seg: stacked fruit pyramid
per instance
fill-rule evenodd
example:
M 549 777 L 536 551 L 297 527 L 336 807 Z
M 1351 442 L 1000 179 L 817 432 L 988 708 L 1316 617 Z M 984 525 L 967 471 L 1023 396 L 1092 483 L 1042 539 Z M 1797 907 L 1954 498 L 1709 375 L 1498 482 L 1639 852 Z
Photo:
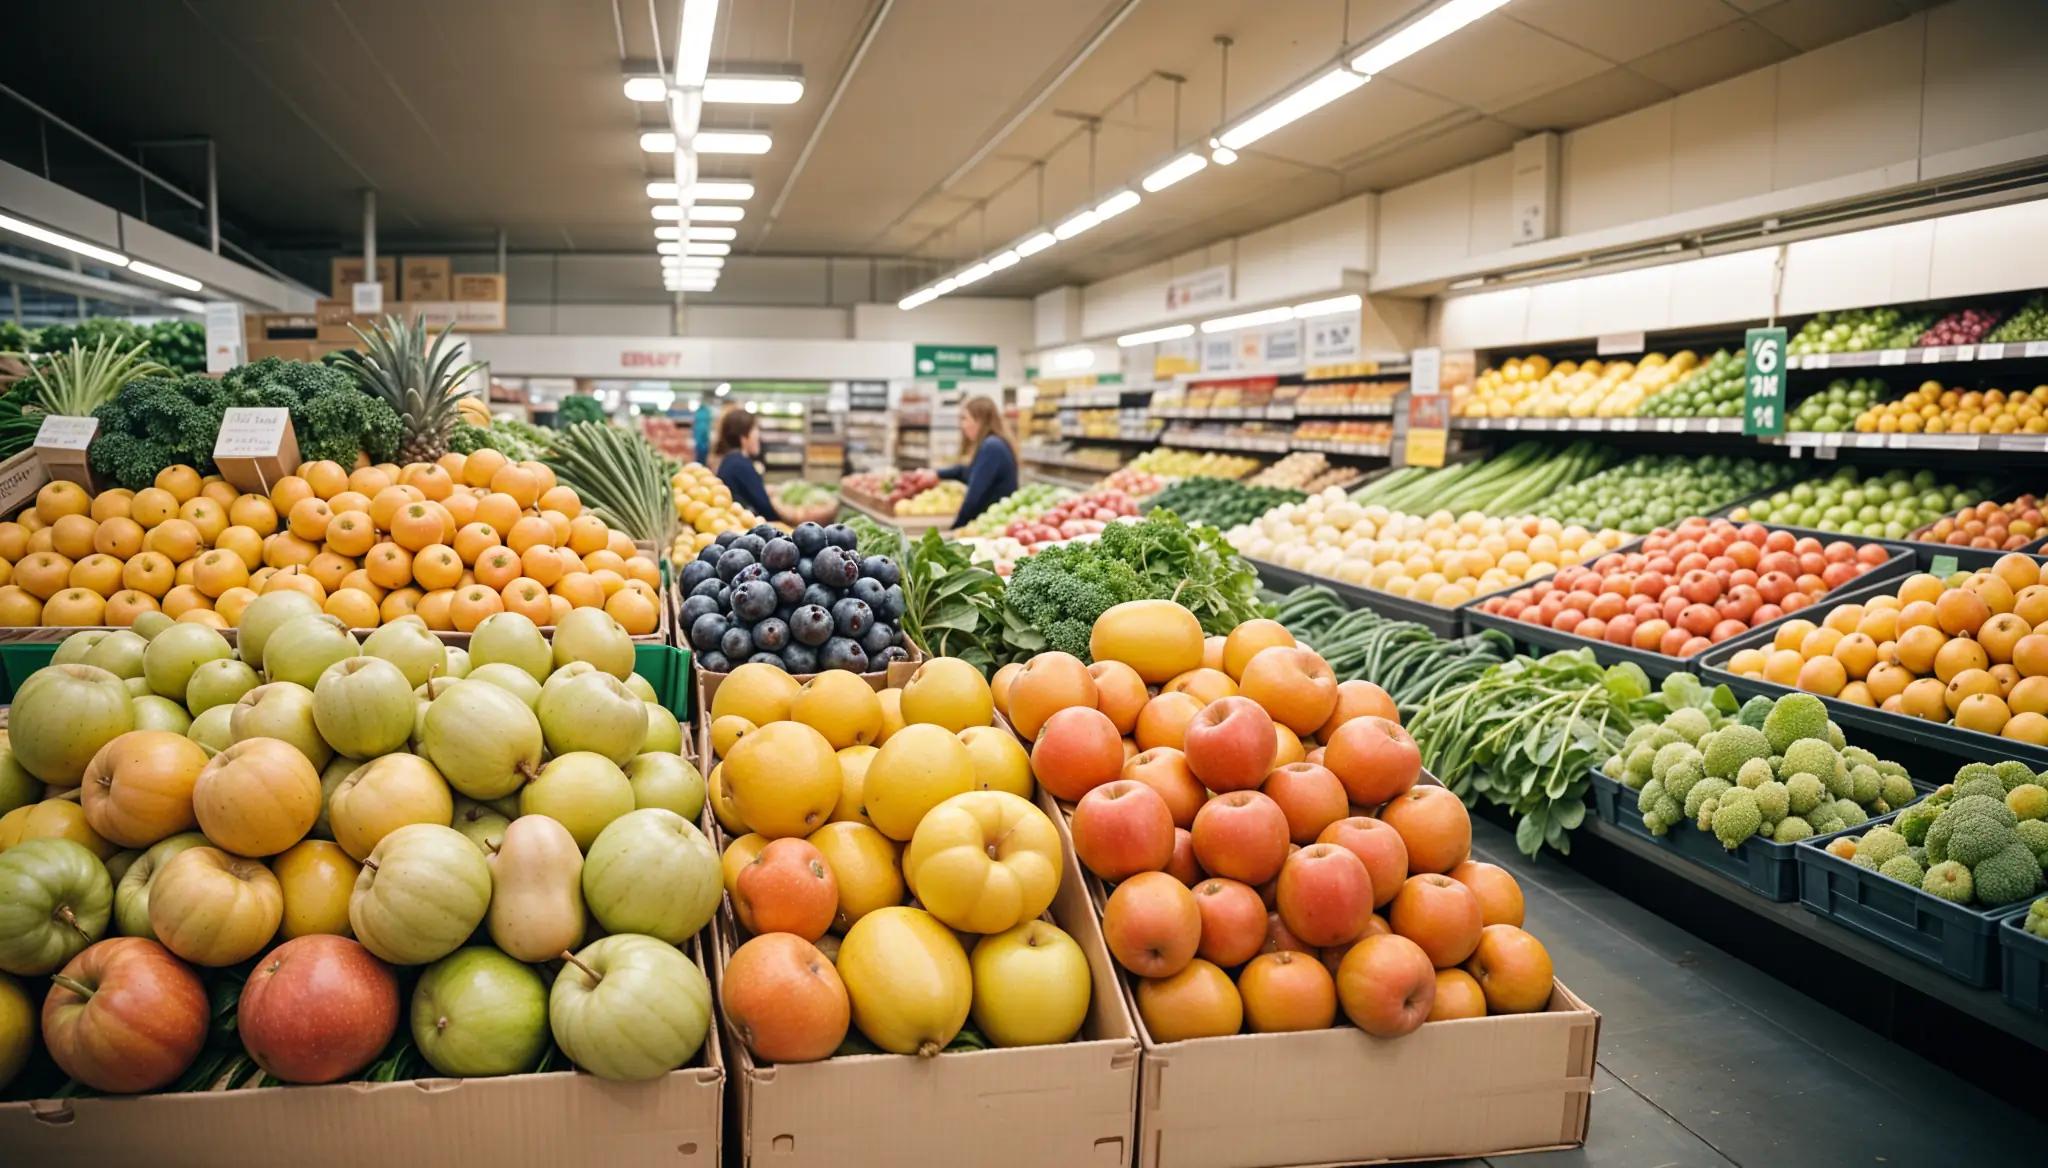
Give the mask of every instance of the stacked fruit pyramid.
M 606 1079 L 654 1079 L 693 1060 L 710 1026 L 710 986 L 691 949 L 718 904 L 718 857 L 696 827 L 705 785 L 681 752 L 680 725 L 635 671 L 636 649 L 625 629 L 599 609 L 575 609 L 548 638 L 529 618 L 505 611 L 482 620 L 467 650 L 447 647 L 416 614 L 393 621 L 361 643 L 306 595 L 278 591 L 248 605 L 237 650 L 212 628 L 146 613 L 132 630 L 75 633 L 16 693 L 0 773 L 0 847 L 0 970 L 34 982 L 0 978 L 0 1086 L 17 1071 L 40 1022 L 42 1045 L 76 1085 L 107 1093 L 202 1089 L 251 1081 L 257 1070 L 285 1083 L 326 1083 L 361 1076 L 374 1059 L 465 1078 L 575 1066 Z M 562 962 L 550 986 L 540 965 Z

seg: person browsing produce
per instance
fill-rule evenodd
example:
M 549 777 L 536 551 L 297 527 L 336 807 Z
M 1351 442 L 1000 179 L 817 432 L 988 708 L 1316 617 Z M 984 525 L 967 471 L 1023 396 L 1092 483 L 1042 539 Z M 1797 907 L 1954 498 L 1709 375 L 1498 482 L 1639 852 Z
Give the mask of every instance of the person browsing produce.
M 992 504 L 1014 492 L 1018 485 L 1018 467 L 1014 444 L 998 406 L 991 398 L 976 396 L 963 401 L 960 413 L 963 450 L 972 449 L 969 463 L 937 470 L 940 478 L 966 482 L 967 491 L 952 525 L 957 528 L 971 522 Z
M 779 517 L 780 511 L 769 494 L 755 461 L 760 452 L 761 438 L 756 416 L 735 405 L 727 409 L 720 419 L 712 452 L 718 459 L 716 475 L 729 489 L 735 502 L 765 519 Z

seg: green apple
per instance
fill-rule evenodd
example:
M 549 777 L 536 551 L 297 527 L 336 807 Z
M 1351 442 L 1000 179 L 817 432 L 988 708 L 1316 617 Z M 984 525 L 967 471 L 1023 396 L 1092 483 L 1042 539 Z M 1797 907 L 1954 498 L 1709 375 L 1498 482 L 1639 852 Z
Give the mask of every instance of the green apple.
M 600 1078 L 626 1081 L 654 1079 L 683 1066 L 700 1051 L 710 1024 L 711 995 L 708 980 L 694 962 L 674 946 L 651 937 L 627 934 L 604 937 L 573 956 L 556 978 L 549 997 L 549 1023 L 556 1042 L 577 1066 Z
M 240 660 L 225 658 L 206 662 L 193 672 L 184 695 L 186 707 L 195 718 L 214 706 L 232 706 L 242 695 L 261 683 L 255 669 Z
M 708 923 L 718 904 L 722 888 L 721 864 L 716 850 L 693 824 L 674 812 L 659 807 L 631 811 L 608 824 L 587 849 L 582 872 L 583 897 L 587 908 L 610 933 L 645 934 L 673 944 L 688 939 Z
M 532 781 L 518 791 L 521 815 L 545 814 L 567 827 L 579 848 L 588 852 L 603 829 L 615 820 L 635 810 L 633 788 L 622 770 L 609 757 L 582 750 L 561 755 L 549 761 Z
M 979 940 L 971 957 L 974 990 L 972 1014 L 975 1024 L 997 1047 L 1050 1045 L 1068 1042 L 1085 1022 L 1093 989 L 1087 959 L 1076 942 L 1060 928 L 1044 920 L 1033 920 Z
M 428 967 L 421 976 L 411 999 L 410 1024 L 413 1039 L 422 1056 L 441 1074 L 463 1077 L 517 1074 L 532 1070 L 548 1046 L 547 992 L 537 971 L 487 946 L 467 946 Z
M 676 753 L 642 753 L 628 763 L 625 772 L 632 787 L 637 808 L 657 807 L 671 811 L 693 823 L 699 819 L 706 797 L 706 782 L 696 766 Z

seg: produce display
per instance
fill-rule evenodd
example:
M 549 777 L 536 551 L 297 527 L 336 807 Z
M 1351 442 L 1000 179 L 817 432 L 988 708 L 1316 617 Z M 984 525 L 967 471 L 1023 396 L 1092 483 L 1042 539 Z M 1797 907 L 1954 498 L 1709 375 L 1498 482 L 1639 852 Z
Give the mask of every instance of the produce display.
M 1933 313 L 1908 314 L 1897 308 L 1882 307 L 1817 313 L 1788 340 L 1787 351 L 1792 355 L 1854 352 L 1911 347 L 1934 322 Z
M 614 1081 L 655 1078 L 694 1060 L 711 1026 L 710 983 L 686 948 L 718 906 L 719 858 L 696 826 L 706 786 L 681 750 L 682 728 L 633 670 L 636 651 L 625 630 L 598 610 L 578 610 L 549 637 L 517 613 L 490 616 L 466 651 L 447 647 L 415 616 L 388 625 L 360 643 L 296 592 L 255 600 L 237 649 L 211 629 L 154 616 L 138 630 L 75 633 L 15 693 L 2 772 L 41 779 L 49 797 L 22 805 L 11 781 L 0 841 L 0 971 L 30 980 L 42 1001 L 40 1041 L 70 1085 L 55 1094 L 211 1090 L 223 1083 L 327 1083 L 365 1077 L 512 1075 L 573 1067 Z
M 1659 352 L 1646 355 L 1638 362 L 1591 359 L 1552 363 L 1540 355 L 1509 361 L 1476 377 L 1468 393 L 1460 393 L 1454 410 L 1460 417 L 1623 417 L 1635 415 L 1648 399 L 1665 391 L 1692 372 L 1698 364 L 1698 355 L 1687 349 L 1668 358 Z
M 1854 428 L 1863 433 L 1969 433 L 1973 434 L 2048 433 L 2048 385 L 2036 386 L 2032 391 L 1964 390 L 1942 387 L 1938 382 L 1928 381 L 1896 401 L 1872 406 L 1854 419 Z
M 2048 745 L 2048 566 L 2025 555 L 2008 554 L 1986 571 L 1958 573 L 1945 580 L 1925 573 L 1906 578 L 1893 593 L 1828 609 L 1818 621 L 1794 620 L 1780 627 L 1769 649 L 1746 649 L 1730 659 L 1729 671 L 1862 705 L 2039 745 Z
M 1879 474 L 1868 474 L 1853 465 L 1843 465 L 1824 478 L 1801 481 L 1759 500 L 1734 508 L 1729 516 L 1738 522 L 1753 521 L 1898 540 L 1943 516 L 1994 496 L 1994 483 L 1982 477 L 1959 485 L 1943 481 L 1934 470 L 1894 468 Z
M 2041 539 L 2043 534 L 2042 499 L 2030 493 L 2004 504 L 1987 501 L 1968 507 L 1911 533 L 1910 538 L 1915 540 L 2006 551 L 2018 550 Z
M 1642 455 L 1559 488 L 1530 508 L 1535 513 L 1553 517 L 1564 523 L 1639 532 L 1674 523 L 1686 516 L 1713 510 L 1773 487 L 1798 475 L 1795 465 L 1787 461 L 1724 455 L 1672 455 Z
M 1369 609 L 1348 609 L 1333 591 L 1319 586 L 1305 586 L 1281 598 L 1274 618 L 1317 648 L 1340 682 L 1365 679 L 1383 688 L 1403 713 L 1410 713 L 1443 689 L 1476 679 L 1489 668 L 1513 657 L 1513 641 L 1496 631 L 1484 630 L 1461 638 L 1443 639 L 1421 624 L 1387 618 Z
M 1636 411 L 1639 417 L 1739 417 L 1744 390 L 1745 356 L 1742 350 L 1719 349 L 1680 380 L 1649 396 Z
M 901 553 L 903 609 L 901 627 L 906 644 L 920 649 L 925 655 L 960 658 L 985 671 L 992 671 L 1012 655 L 1007 643 L 1013 638 L 1036 639 L 1008 607 L 1001 563 L 993 570 L 981 567 L 974 549 L 967 543 L 945 539 L 936 531 L 929 531 L 920 539 L 908 544 Z
M 1332 466 L 1321 452 L 1299 451 L 1288 455 L 1246 480 L 1247 486 L 1285 488 L 1308 494 L 1352 481 L 1360 472 L 1350 467 Z
M 1096 485 L 1098 490 L 1112 490 L 1121 491 L 1134 498 L 1143 498 L 1155 494 L 1167 484 L 1162 476 L 1132 467 L 1125 467 L 1106 476 Z
M 1241 478 L 1259 469 L 1259 461 L 1255 458 L 1211 452 L 1198 453 L 1186 450 L 1161 447 L 1145 451 L 1129 462 L 1127 469 L 1167 478 L 1198 477 Z
M 1230 529 L 1229 544 L 1251 558 L 1448 608 L 1551 572 L 1562 565 L 1594 559 L 1630 541 L 1625 532 L 1595 531 L 1534 516 L 1508 518 L 1437 511 L 1426 516 L 1392 511 L 1380 505 L 1361 505 L 1334 488 L 1295 504 L 1284 504 L 1251 523 Z
M 1830 853 L 1947 902 L 1988 909 L 2011 905 L 2035 896 L 2043 887 L 2043 864 L 2048 857 L 2048 783 L 2020 762 L 2008 760 L 1992 764 L 1973 762 L 1957 770 L 1953 781 L 1885 823 L 1857 836 L 1841 836 L 1825 845 Z M 2038 902 L 2028 913 L 2027 928 L 2038 935 L 2044 931 L 2033 923 L 2042 911 Z
M 778 484 L 773 490 L 775 500 L 785 514 L 795 522 L 829 522 L 837 515 L 840 505 L 838 492 L 826 485 L 797 480 Z
M 1614 461 L 1614 451 L 1582 440 L 1561 449 L 1532 441 L 1520 443 L 1481 460 L 1459 463 L 1436 469 L 1409 467 L 1394 469 L 1352 493 L 1352 501 L 1416 515 L 1478 511 L 1497 516 L 1526 515 L 1564 486 L 1589 477 Z
M 2016 311 L 1984 338 L 1987 342 L 2006 343 L 2048 339 L 2048 293 L 2035 293 Z
M 913 469 L 900 472 L 864 472 L 844 476 L 841 481 L 841 489 L 881 500 L 885 510 L 894 510 L 896 504 L 913 498 L 941 483 L 936 471 L 928 469 Z
M 1045 483 L 1030 483 L 992 504 L 979 516 L 959 530 L 963 536 L 986 536 L 1003 532 L 1015 521 L 1035 520 L 1056 504 L 1073 496 L 1073 490 Z
M 1965 307 L 1944 315 L 1912 342 L 1917 346 L 1973 345 L 1989 334 L 2000 319 L 2000 314 L 1995 310 L 1977 307 Z
M 1190 522 L 1207 524 L 1221 530 L 1249 523 L 1280 504 L 1299 503 L 1306 497 L 1305 492 L 1285 487 L 1257 486 L 1230 480 L 1207 478 L 1188 478 L 1167 487 L 1152 500 L 1151 506 L 1174 512 Z
M 1640 550 L 1605 555 L 1587 565 L 1561 567 L 1555 575 L 1507 595 L 1491 597 L 1479 605 L 1482 611 L 1596 640 L 1686 658 L 1759 625 L 1804 608 L 1888 559 L 1890 553 L 1882 545 L 1820 540 L 1750 524 L 1739 527 L 1728 520 L 1693 518 L 1645 536 Z
M 1097 490 L 1063 498 L 1032 519 L 1014 519 L 1004 527 L 1003 534 L 1018 541 L 1025 548 L 1099 533 L 1117 519 L 1137 516 L 1138 506 L 1129 496 L 1118 490 Z
M 896 500 L 893 505 L 893 513 L 900 517 L 935 517 L 950 516 L 957 513 L 966 495 L 966 485 L 956 480 L 940 480 L 908 497 Z M 903 488 L 899 480 L 897 491 Z
M 731 839 L 724 848 L 725 886 L 738 944 L 721 976 L 721 1006 L 754 1059 L 796 1063 L 877 1051 L 932 1059 L 946 1051 L 1064 1043 L 1081 1031 L 1094 990 L 1085 955 L 1070 933 L 1043 918 L 1063 882 L 1064 852 L 1058 828 L 1036 804 L 1030 758 L 1013 736 L 992 724 L 995 700 L 979 668 L 943 656 L 923 663 L 902 689 L 880 694 L 849 673 L 825 672 L 803 684 L 761 665 L 745 665 L 725 679 L 712 699 L 713 743 L 725 745 L 710 778 L 714 811 Z
M 1471 822 L 1453 793 L 1422 781 L 1420 753 L 1384 691 L 1366 681 L 1338 683 L 1327 663 L 1274 620 L 1253 620 L 1232 628 L 1212 650 L 1191 615 L 1166 601 L 1122 605 L 1103 614 L 1093 629 L 1094 667 L 1057 652 L 1034 657 L 996 691 L 999 710 L 1031 741 L 1030 772 L 1065 804 L 1076 858 L 1110 888 L 1102 904 L 1103 933 L 1111 956 L 1136 982 L 1135 1003 L 1144 1028 L 1156 1042 L 1330 1028 L 1343 1020 L 1379 1038 L 1398 1038 L 1430 1022 L 1542 1010 L 1551 999 L 1552 962 L 1542 943 L 1522 928 L 1523 892 L 1506 870 L 1471 858 Z M 1126 754 L 1124 733 L 1142 753 Z
M 1103 612 L 1125 601 L 1170 598 L 1194 614 L 1204 629 L 1223 633 L 1263 613 L 1256 571 L 1213 528 L 1189 524 L 1168 512 L 1156 511 L 1140 521 L 1108 524 L 1098 538 L 1045 548 L 1017 564 L 1008 583 L 1005 605 L 1017 619 L 1005 635 L 1017 656 L 1051 648 L 1090 661 L 1089 632 Z
M 660 568 L 625 535 L 583 510 L 581 500 L 542 463 L 512 464 L 494 450 L 468 455 L 446 452 L 436 462 L 362 467 L 351 473 L 332 461 L 309 461 L 275 483 L 268 496 L 243 493 L 191 466 L 170 465 L 140 492 L 118 487 L 90 497 L 74 483 L 52 482 L 38 492 L 34 506 L 0 527 L 0 561 L 8 565 L 0 595 L 0 626 L 125 626 L 153 611 L 218 628 L 235 628 L 258 595 L 295 590 L 351 627 L 364 629 L 415 612 L 434 630 L 470 632 L 492 613 L 511 610 L 549 626 L 573 608 L 602 608 L 636 635 L 654 633 L 659 623 Z
M 761 524 L 763 519 L 733 502 L 730 491 L 712 470 L 696 462 L 688 462 L 670 477 L 670 489 L 676 515 L 685 529 L 674 538 L 671 560 L 685 563 L 725 532 L 746 532 Z
M 1661 837 L 1675 828 L 1710 832 L 1730 852 L 1752 837 L 1784 844 L 1843 830 L 1908 805 L 1921 797 L 1905 767 L 1848 744 L 1820 701 L 1808 694 L 1791 694 L 1775 700 L 1755 697 L 1731 717 L 1716 709 L 1684 708 L 1657 724 L 1639 726 L 1603 767 L 1603 773 L 1638 793 L 1638 807 L 1650 832 Z
M 898 629 L 905 608 L 898 564 L 887 556 L 860 556 L 854 531 L 846 526 L 803 523 L 786 533 L 766 523 L 745 534 L 723 532 L 678 572 L 683 599 L 679 621 L 699 666 L 709 672 L 726 673 L 745 663 L 762 663 L 797 674 L 840 669 L 862 674 L 908 656 Z
M 1874 378 L 1836 378 L 1825 387 L 1802 400 L 1787 417 L 1786 426 L 1789 431 L 1844 432 L 1853 429 L 1866 432 L 1873 427 L 1866 427 L 1862 422 L 1876 404 L 1888 395 L 1890 389 L 1884 381 Z
M 541 460 L 563 485 L 575 491 L 593 515 L 636 540 L 668 547 L 678 519 L 673 509 L 672 488 L 664 485 L 668 474 L 661 457 L 640 433 L 604 423 L 578 423 L 558 432 L 548 455 Z
M 21 352 L 0 353 L 0 358 L 20 368 L 21 376 L 6 387 L 6 396 L 0 399 L 0 458 L 10 457 L 32 446 L 44 415 L 85 416 L 100 408 L 131 380 L 170 374 L 171 370 L 144 356 L 149 346 L 140 339 L 124 350 L 112 338 L 102 338 L 89 350 L 74 340 L 68 349 L 40 354 Z

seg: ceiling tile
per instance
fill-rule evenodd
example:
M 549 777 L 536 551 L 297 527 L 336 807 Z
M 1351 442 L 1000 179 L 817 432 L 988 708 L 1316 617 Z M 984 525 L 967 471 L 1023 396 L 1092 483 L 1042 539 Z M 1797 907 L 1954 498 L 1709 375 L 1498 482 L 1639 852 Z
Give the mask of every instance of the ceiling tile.
M 1495 13 L 1388 70 L 1388 78 L 1483 112 L 1491 112 L 1595 75 L 1608 67 L 1599 57 Z
M 1789 44 L 1756 24 L 1745 21 L 1730 24 L 1631 62 L 1629 69 L 1682 93 L 1776 63 L 1796 54 Z
M 1427 134 L 1398 148 L 1358 162 L 1343 172 L 1348 190 L 1387 190 L 1508 149 L 1525 132 L 1489 119 L 1475 119 L 1467 124 Z
M 1530 25 L 1566 43 L 1586 50 L 1615 63 L 1622 63 L 1739 19 L 1740 14 L 1719 0 L 1658 0 L 1654 19 L 1641 19 L 1632 0 L 1520 0 L 1504 11 L 1514 21 Z
M 1466 114 L 1453 103 L 1387 80 L 1374 82 L 1260 141 L 1252 149 L 1260 153 L 1313 165 L 1342 167 L 1348 159 L 1410 133 L 1436 120 Z
M 1751 19 L 1804 52 L 1899 19 L 1907 13 L 1892 0 L 1781 0 L 1777 4 L 1755 11 Z
M 1628 69 L 1615 68 L 1499 112 L 1496 117 L 1500 120 L 1527 130 L 1570 130 L 1649 105 L 1673 96 L 1673 91 Z

